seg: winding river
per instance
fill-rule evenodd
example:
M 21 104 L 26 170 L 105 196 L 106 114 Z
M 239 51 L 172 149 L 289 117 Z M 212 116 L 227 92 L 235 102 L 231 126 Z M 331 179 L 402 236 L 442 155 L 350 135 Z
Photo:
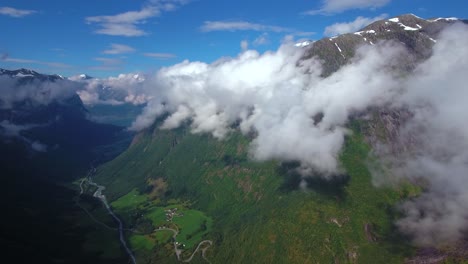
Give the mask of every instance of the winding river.
M 119 238 L 120 242 L 129 256 L 132 261 L 133 264 L 136 264 L 136 259 L 133 253 L 127 245 L 126 241 L 125 241 L 123 224 L 122 222 L 112 210 L 108 203 L 106 198 L 104 194 L 102 194 L 102 191 L 105 190 L 105 186 L 99 185 L 93 181 L 91 176 L 93 175 L 96 170 L 94 167 L 86 179 L 90 185 L 97 187 L 97 190 L 94 192 L 93 197 L 97 198 L 103 203 L 106 208 L 108 212 L 118 223 Z

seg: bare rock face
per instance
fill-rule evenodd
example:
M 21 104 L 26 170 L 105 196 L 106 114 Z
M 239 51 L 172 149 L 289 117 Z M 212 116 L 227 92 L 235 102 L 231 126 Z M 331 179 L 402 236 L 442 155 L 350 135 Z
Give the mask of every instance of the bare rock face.
M 382 144 L 386 145 L 389 150 L 389 154 L 396 155 L 409 152 L 417 143 L 417 135 L 408 132 L 402 137 L 401 132 L 405 125 L 409 122 L 413 115 L 412 113 L 405 109 L 387 109 L 377 109 L 371 110 L 367 117 L 363 118 L 367 121 L 363 123 L 362 130 L 366 140 L 371 146 L 376 147 Z
M 366 237 L 369 242 L 376 242 L 377 240 L 377 239 L 374 233 L 374 228 L 373 224 L 369 223 L 366 223 L 364 226 L 364 230 Z

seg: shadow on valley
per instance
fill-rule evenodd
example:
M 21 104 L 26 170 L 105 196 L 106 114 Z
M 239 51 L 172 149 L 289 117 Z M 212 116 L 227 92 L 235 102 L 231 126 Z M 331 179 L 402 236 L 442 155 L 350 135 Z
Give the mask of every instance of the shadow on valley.
M 338 198 L 342 200 L 346 197 L 345 187 L 349 184 L 350 178 L 348 175 L 341 175 L 331 176 L 331 178 L 325 178 L 316 173 L 303 177 L 298 171 L 300 164 L 299 162 L 284 162 L 278 167 L 277 171 L 279 175 L 283 176 L 284 181 L 280 188 L 281 191 L 286 192 L 290 192 L 304 187 L 325 197 L 330 198 Z
M 95 224 L 83 210 L 75 202 L 78 192 L 71 182 L 84 174 L 93 160 L 99 163 L 114 158 L 127 147 L 130 141 L 130 134 L 115 126 L 97 124 L 84 119 L 76 118 L 72 119 L 63 119 L 48 126 L 29 130 L 25 132 L 26 137 L 37 139 L 51 147 L 45 152 L 35 152 L 21 140 L 14 139 L 0 139 L 0 160 L 2 187 L 0 198 L 0 205 L 4 213 L 0 220 L 0 245 L 3 259 L 14 259 L 16 263 L 126 263 L 127 259 L 121 252 L 119 245 L 110 241 L 118 241 L 118 234 L 113 230 L 107 230 Z M 91 210 L 98 212 L 103 210 L 102 206 L 91 200 L 82 201 Z

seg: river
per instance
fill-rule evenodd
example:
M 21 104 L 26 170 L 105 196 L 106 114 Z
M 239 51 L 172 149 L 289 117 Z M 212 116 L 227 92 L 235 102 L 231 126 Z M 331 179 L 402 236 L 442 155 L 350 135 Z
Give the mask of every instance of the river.
M 125 241 L 123 224 L 122 222 L 112 210 L 108 203 L 106 198 L 104 194 L 102 194 L 102 191 L 105 190 L 105 186 L 101 185 L 96 184 L 98 183 L 93 182 L 91 175 L 95 172 L 96 168 L 93 168 L 91 173 L 88 175 L 87 180 L 89 184 L 94 186 L 98 188 L 97 189 L 92 196 L 97 198 L 103 203 L 106 208 L 108 212 L 118 223 L 119 238 L 122 245 L 132 261 L 133 264 L 136 264 L 136 259 L 133 253 L 127 245 L 126 241 Z

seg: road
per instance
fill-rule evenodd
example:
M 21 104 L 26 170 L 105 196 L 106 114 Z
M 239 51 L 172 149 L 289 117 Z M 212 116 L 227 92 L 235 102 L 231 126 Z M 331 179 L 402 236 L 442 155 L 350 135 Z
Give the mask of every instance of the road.
M 199 249 L 202 244 L 206 243 L 210 244 L 208 246 L 203 248 L 202 251 L 202 257 L 209 263 L 211 262 L 206 258 L 205 253 L 208 248 L 212 246 L 213 242 L 210 240 L 205 240 L 200 242 L 195 250 L 192 254 L 188 259 L 183 261 L 184 262 L 190 262 Z
M 162 231 L 171 231 L 174 233 L 172 237 L 173 238 L 173 242 L 174 248 L 176 254 L 177 260 L 183 262 L 187 263 L 191 261 L 195 255 L 199 250 L 201 245 L 207 243 L 210 245 L 202 249 L 202 257 L 209 263 L 211 262 L 206 258 L 205 254 L 206 250 L 214 243 L 210 240 L 205 240 L 200 242 L 197 247 L 189 258 L 185 260 L 181 260 L 180 254 L 181 255 L 183 251 L 180 249 L 178 249 L 176 242 L 176 238 L 179 232 L 178 230 L 170 228 L 161 228 L 156 230 L 155 231 L 155 232 Z

